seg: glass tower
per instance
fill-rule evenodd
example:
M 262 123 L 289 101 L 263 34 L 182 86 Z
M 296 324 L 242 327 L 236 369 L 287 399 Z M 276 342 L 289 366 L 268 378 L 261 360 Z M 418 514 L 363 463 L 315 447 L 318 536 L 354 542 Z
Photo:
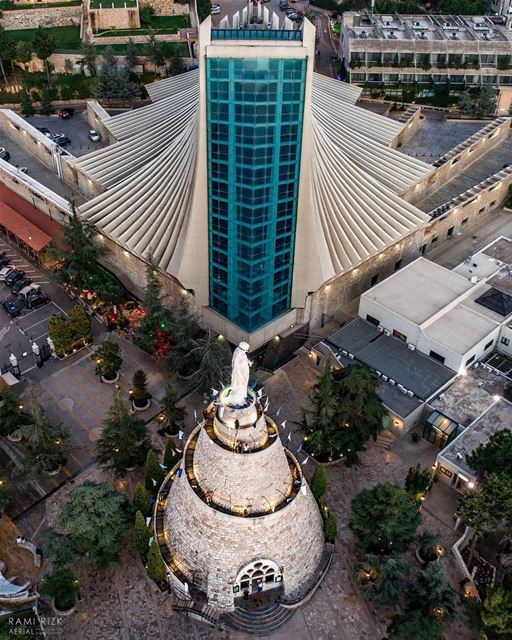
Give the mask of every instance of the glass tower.
M 208 182 L 209 282 L 210 307 L 246 331 L 253 331 L 287 311 L 290 306 L 302 133 L 306 68 L 307 60 L 298 58 L 244 58 L 208 57 L 206 61 Z M 251 31 L 255 40 L 263 33 L 266 40 L 279 38 L 280 31 Z M 222 39 L 222 33 L 212 31 L 212 39 Z M 274 43 L 268 42 L 270 51 Z

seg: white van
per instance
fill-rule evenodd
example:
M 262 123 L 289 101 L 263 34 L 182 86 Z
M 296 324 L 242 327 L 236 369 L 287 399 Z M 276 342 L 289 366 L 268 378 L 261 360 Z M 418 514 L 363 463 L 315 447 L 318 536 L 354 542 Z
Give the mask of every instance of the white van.
M 37 290 L 40 290 L 40 285 L 34 283 L 25 287 L 20 291 L 18 295 L 21 299 L 25 300 L 30 292 Z

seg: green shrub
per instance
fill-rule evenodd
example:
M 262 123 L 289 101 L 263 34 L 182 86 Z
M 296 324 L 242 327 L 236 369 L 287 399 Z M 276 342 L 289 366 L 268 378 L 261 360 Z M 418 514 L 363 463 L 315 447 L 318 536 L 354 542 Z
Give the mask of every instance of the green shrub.
M 311 482 L 311 490 L 313 495 L 318 502 L 325 494 L 327 478 L 326 477 L 326 469 L 324 465 L 319 465 L 315 470 Z
M 77 591 L 77 584 L 76 577 L 70 569 L 65 567 L 58 567 L 53 569 L 52 573 L 46 576 L 41 583 L 41 592 L 53 598 L 57 608 L 61 610 L 70 609 L 75 604 Z
M 135 546 L 139 554 L 144 558 L 148 555 L 148 551 L 150 534 L 143 515 L 140 511 L 136 511 L 133 534 Z
M 153 540 L 150 546 L 146 567 L 148 575 L 152 580 L 158 584 L 164 582 L 166 577 L 166 567 L 164 562 L 156 539 Z
M 334 543 L 336 538 L 337 532 L 337 520 L 335 515 L 331 511 L 327 517 L 325 521 L 324 528 L 324 532 L 325 538 L 327 542 Z

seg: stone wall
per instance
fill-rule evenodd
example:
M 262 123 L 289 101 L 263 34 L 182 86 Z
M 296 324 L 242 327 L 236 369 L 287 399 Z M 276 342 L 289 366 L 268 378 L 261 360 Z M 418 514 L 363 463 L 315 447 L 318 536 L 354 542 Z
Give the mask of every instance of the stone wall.
M 40 26 L 46 27 L 50 27 L 74 25 L 80 25 L 82 10 L 81 6 L 69 6 L 61 7 L 20 10 L 4 11 L 2 17 L 2 25 L 6 30 L 29 29 L 34 29 Z
M 155 15 L 159 16 L 176 15 L 189 15 L 189 4 L 181 4 L 173 2 L 173 0 L 140 0 L 139 4 L 140 7 L 151 6 L 155 9 Z
M 127 40 L 127 37 L 122 35 L 116 36 L 115 35 L 102 37 L 98 37 L 91 34 L 90 39 L 92 43 L 105 45 L 110 44 L 125 44 Z M 154 38 L 158 41 L 171 42 L 179 42 L 181 39 L 179 34 L 156 34 Z M 134 43 L 147 43 L 148 41 L 149 35 L 132 35 L 131 38 Z
M 317 505 L 309 489 L 304 494 L 301 490 L 290 503 L 279 511 L 255 518 L 237 517 L 217 511 L 206 504 L 195 494 L 185 474 L 173 482 L 168 500 L 167 520 L 168 542 L 172 553 L 179 562 L 179 567 L 188 580 L 195 583 L 207 593 L 210 604 L 223 609 L 232 609 L 234 605 L 232 589 L 240 570 L 247 564 L 257 559 L 267 559 L 276 563 L 283 571 L 283 585 L 286 594 L 295 592 L 310 579 L 318 567 L 324 546 L 323 525 Z
M 116 8 L 108 7 L 108 2 L 105 2 L 105 7 L 101 9 L 89 9 L 89 28 L 93 30 L 126 29 L 135 29 L 140 28 L 139 8 L 130 8 L 120 7 Z M 122 40 L 126 42 L 126 37 Z

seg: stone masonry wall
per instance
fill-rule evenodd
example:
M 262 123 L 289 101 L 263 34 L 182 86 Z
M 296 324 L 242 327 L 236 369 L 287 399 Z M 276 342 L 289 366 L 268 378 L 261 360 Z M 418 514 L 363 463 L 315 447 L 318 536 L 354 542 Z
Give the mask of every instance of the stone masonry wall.
M 189 11 L 189 4 L 181 4 L 177 3 L 172 0 L 140 0 L 139 4 L 140 7 L 151 6 L 155 9 L 155 15 L 159 16 L 176 15 L 188 15 Z
M 269 509 L 270 505 L 275 505 L 281 502 L 290 490 L 292 479 L 287 460 L 281 441 L 276 436 L 267 448 L 247 454 L 239 453 L 224 449 L 210 439 L 207 433 L 201 428 L 194 453 L 194 472 L 203 491 L 213 491 L 213 502 L 237 510 L 242 514 L 250 500 L 249 512 Z
M 296 591 L 310 578 L 318 566 L 324 546 L 322 519 L 314 499 L 308 487 L 305 495 L 300 491 L 293 501 L 279 511 L 257 518 L 236 517 L 214 510 L 196 496 L 189 484 L 188 478 L 184 475 L 174 481 L 169 495 L 167 517 L 168 544 L 181 571 L 192 581 L 192 575 L 200 579 L 202 589 L 208 593 L 209 603 L 220 608 L 233 609 L 232 587 L 241 568 L 255 559 L 270 559 L 283 569 L 283 585 L 286 594 Z
M 51 27 L 73 25 L 79 25 L 82 13 L 82 6 L 69 6 L 65 7 L 4 11 L 2 17 L 2 25 L 6 30 L 27 29 L 36 28 L 40 26 L 47 27 Z

